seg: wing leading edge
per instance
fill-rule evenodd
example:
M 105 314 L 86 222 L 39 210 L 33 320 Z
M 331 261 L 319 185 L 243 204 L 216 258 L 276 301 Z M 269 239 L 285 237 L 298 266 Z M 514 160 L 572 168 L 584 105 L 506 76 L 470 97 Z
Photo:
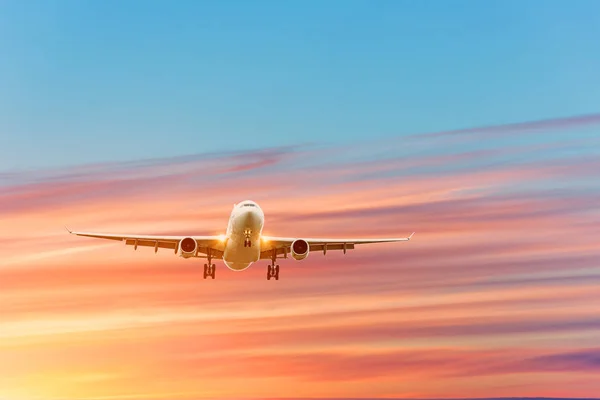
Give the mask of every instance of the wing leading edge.
M 198 245 L 198 253 L 207 254 L 209 249 L 213 258 L 222 258 L 222 244 L 220 236 L 171 236 L 148 235 L 126 234 L 101 233 L 89 232 L 77 232 L 65 227 L 69 233 L 74 235 L 102 239 L 120 241 L 124 241 L 126 245 L 133 245 L 136 250 L 138 246 L 147 247 L 154 247 L 156 253 L 159 248 L 171 249 L 177 251 L 180 241 L 187 237 L 190 237 L 196 241 Z
M 344 251 L 354 249 L 355 245 L 365 244 L 384 243 L 410 241 L 415 232 L 406 237 L 396 238 L 291 238 L 281 237 L 263 236 L 264 243 L 263 246 L 264 249 L 261 253 L 261 258 L 271 258 L 273 250 L 278 254 L 282 254 L 286 255 L 290 250 L 292 243 L 296 240 L 301 239 L 306 241 L 309 245 L 310 251 L 323 251 L 324 253 L 329 250 L 342 250 Z

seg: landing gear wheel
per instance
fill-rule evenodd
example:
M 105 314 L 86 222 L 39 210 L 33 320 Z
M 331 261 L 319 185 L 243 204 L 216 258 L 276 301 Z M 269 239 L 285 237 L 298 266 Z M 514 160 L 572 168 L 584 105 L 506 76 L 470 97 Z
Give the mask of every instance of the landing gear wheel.
M 273 249 L 271 254 L 272 264 L 268 265 L 267 278 L 269 281 L 272 277 L 276 279 L 274 280 L 279 280 L 279 265 L 276 264 L 277 254 L 276 249 Z
M 211 264 L 210 267 L 208 264 L 204 264 L 204 271 L 203 275 L 204 279 L 207 279 L 207 277 L 212 277 L 210 278 L 215 279 L 216 268 L 215 264 Z
M 251 239 L 252 231 L 247 229 L 247 230 L 244 231 L 245 240 L 244 241 L 244 247 L 251 247 L 252 245 Z
M 216 266 L 210 262 L 212 261 L 211 248 L 208 248 L 207 255 L 207 264 L 204 264 L 204 272 L 203 276 L 205 280 L 209 276 L 213 279 L 215 279 Z
M 271 266 L 273 265 L 268 265 L 267 276 L 267 280 L 269 280 L 272 278 L 276 279 L 274 280 L 279 280 L 279 265 Z

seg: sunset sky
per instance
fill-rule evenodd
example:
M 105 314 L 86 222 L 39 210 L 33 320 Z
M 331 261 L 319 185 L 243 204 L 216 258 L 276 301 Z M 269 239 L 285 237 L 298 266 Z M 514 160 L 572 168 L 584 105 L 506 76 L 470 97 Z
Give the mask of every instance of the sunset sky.
M 394 397 L 417 398 L 520 396 L 597 397 L 600 393 L 600 114 L 600 53 L 585 45 L 598 30 L 598 3 L 547 2 L 542 13 L 535 12 L 540 2 L 454 2 L 470 6 L 465 14 L 444 3 L 390 2 L 329 2 L 322 9 L 314 3 L 179 2 L 167 8 L 167 2 L 26 2 L 6 1 L 0 7 L 0 51 L 7 56 L 0 64 L 0 177 L 0 399 L 167 399 L 291 397 Z M 266 259 L 241 272 L 230 271 L 218 260 L 215 280 L 202 280 L 202 260 L 177 258 L 173 253 L 69 235 L 63 226 L 83 231 L 195 235 L 224 233 L 232 204 L 247 198 L 259 202 L 266 215 L 264 234 L 289 237 L 416 236 L 408 243 L 366 245 L 347 253 L 310 254 L 306 261 L 281 260 L 280 281 L 266 281 Z M 440 27 L 458 25 L 471 22 L 447 38 Z M 510 21 L 482 23 L 490 15 L 515 17 Z M 497 62 L 510 52 L 514 56 L 501 67 Z

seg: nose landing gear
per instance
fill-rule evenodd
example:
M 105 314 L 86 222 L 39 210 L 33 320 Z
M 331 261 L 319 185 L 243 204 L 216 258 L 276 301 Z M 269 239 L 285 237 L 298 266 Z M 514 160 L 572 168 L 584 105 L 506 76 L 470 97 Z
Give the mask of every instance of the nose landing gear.
M 252 231 L 250 230 L 245 230 L 244 232 L 245 238 L 244 243 L 244 247 L 252 247 L 251 236 Z
M 273 249 L 271 258 L 272 260 L 272 264 L 268 265 L 267 278 L 268 281 L 272 278 L 276 279 L 274 280 L 279 280 L 279 265 L 274 264 L 276 263 L 277 256 L 276 249 Z

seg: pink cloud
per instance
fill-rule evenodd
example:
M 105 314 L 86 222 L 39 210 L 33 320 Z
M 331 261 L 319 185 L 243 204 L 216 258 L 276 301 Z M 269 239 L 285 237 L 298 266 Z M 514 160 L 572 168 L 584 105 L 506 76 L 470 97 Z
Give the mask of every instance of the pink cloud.
M 129 164 L 92 166 L 12 179 L 0 195 L 0 241 L 0 302 L 2 309 L 0 336 L 0 395 L 16 394 L 26 398 L 30 387 L 42 398 L 78 398 L 149 393 L 167 398 L 273 396 L 289 389 L 299 396 L 329 396 L 414 394 L 422 397 L 514 394 L 561 393 L 565 384 L 575 393 L 594 394 L 600 387 L 588 379 L 595 371 L 598 326 L 597 283 L 598 188 L 594 184 L 599 161 L 591 157 L 551 157 L 554 146 L 514 146 L 523 151 L 545 151 L 546 158 L 529 158 L 527 164 L 485 164 L 487 158 L 508 156 L 513 148 L 376 160 L 354 165 L 350 156 L 329 164 L 317 150 L 279 149 L 242 154 L 189 157 Z M 242 273 L 234 273 L 218 263 L 217 280 L 203 281 L 200 261 L 176 258 L 171 251 L 154 251 L 68 235 L 62 225 L 88 230 L 151 233 L 222 233 L 233 203 L 248 197 L 258 201 L 265 210 L 267 234 L 297 236 L 393 236 L 418 231 L 410 243 L 365 246 L 343 254 L 311 254 L 306 261 L 281 260 L 282 280 L 275 282 L 264 279 L 265 261 Z M 445 168 L 463 162 L 462 170 Z M 424 167 L 417 174 L 405 170 Z
M 429 138 L 460 135 L 467 134 L 476 134 L 480 137 L 499 137 L 508 134 L 534 131 L 539 130 L 561 130 L 581 128 L 600 124 L 600 113 L 589 114 L 565 117 L 513 123 L 480 127 L 460 129 L 413 135 L 414 137 L 425 138 Z

